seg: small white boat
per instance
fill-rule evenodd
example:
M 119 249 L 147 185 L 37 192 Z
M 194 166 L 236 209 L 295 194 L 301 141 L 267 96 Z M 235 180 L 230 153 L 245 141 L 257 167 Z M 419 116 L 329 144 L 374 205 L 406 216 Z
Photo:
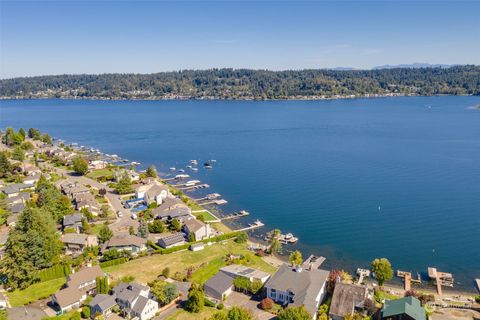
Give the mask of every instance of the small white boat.
M 183 173 L 186 171 L 183 169 L 179 169 L 178 171 L 179 173 Z
M 192 169 L 192 166 L 191 165 L 187 165 L 186 168 L 191 169 Z
M 197 172 L 198 170 L 198 168 L 193 168 L 192 166 L 191 170 Z
M 197 165 L 198 163 L 198 161 L 196 160 L 190 160 L 190 164 L 193 165 Z
M 171 167 L 169 168 L 171 171 L 175 171 L 177 169 L 175 167 Z

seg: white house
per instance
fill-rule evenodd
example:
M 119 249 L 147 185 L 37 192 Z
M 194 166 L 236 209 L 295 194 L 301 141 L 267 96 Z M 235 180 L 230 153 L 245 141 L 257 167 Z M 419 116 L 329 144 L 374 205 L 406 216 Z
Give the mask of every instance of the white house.
M 194 236 L 194 240 L 197 241 L 205 239 L 207 239 L 213 236 L 213 232 L 209 224 L 206 224 L 199 220 L 195 219 L 186 220 L 182 230 L 184 231 L 190 239 L 191 234 L 192 235 Z
M 137 283 L 126 283 L 122 282 L 112 289 L 112 294 L 116 297 L 116 301 L 122 311 L 126 316 L 131 318 L 138 317 L 139 320 L 147 320 L 153 318 L 158 311 L 158 304 L 155 300 L 149 299 L 150 288 Z

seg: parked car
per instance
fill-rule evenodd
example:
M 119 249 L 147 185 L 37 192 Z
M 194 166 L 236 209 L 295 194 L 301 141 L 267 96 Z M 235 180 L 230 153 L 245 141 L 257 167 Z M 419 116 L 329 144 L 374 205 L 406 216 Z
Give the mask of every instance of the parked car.
M 137 215 L 134 213 L 132 213 L 131 216 L 132 219 L 136 220 L 137 219 Z
M 123 217 L 123 213 L 119 210 L 117 211 L 117 215 L 120 219 L 121 218 Z

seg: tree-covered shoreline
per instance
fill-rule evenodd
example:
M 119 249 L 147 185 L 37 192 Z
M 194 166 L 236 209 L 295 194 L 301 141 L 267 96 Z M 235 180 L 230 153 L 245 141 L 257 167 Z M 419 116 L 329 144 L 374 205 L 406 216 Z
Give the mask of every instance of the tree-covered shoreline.
M 9 99 L 44 98 L 116 99 L 143 99 L 147 100 L 180 99 L 270 100 L 279 99 L 324 99 L 387 96 L 418 95 L 480 95 L 480 66 L 467 65 L 447 68 L 403 68 L 372 70 L 300 70 L 280 71 L 233 69 L 189 70 L 148 74 L 63 75 L 29 77 L 0 80 L 0 98 Z

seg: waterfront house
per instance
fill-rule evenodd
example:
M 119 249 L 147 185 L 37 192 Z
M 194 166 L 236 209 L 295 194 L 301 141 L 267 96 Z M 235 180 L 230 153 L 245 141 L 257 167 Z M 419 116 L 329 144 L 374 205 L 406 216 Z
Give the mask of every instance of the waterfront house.
M 133 235 L 117 235 L 112 237 L 109 241 L 105 242 L 102 248 L 103 252 L 107 251 L 111 249 L 115 249 L 119 251 L 128 251 L 135 255 L 143 251 L 147 250 L 146 242 L 147 243 L 146 239 L 141 238 Z
M 329 317 L 333 320 L 343 320 L 346 316 L 350 316 L 354 314 L 354 312 L 363 309 L 363 305 L 366 298 L 367 300 L 367 286 L 360 286 L 352 284 L 348 284 L 342 283 L 338 281 L 335 286 L 329 311 Z
M 233 282 L 238 277 L 243 277 L 253 282 L 257 280 L 264 284 L 269 278 L 271 275 L 262 271 L 240 265 L 233 264 L 228 266 L 223 267 L 212 277 L 205 283 L 204 288 L 205 294 L 212 299 L 218 302 L 225 300 L 230 295 L 234 288 Z
M 98 170 L 105 169 L 107 166 L 108 164 L 109 163 L 103 160 L 90 160 L 89 162 L 89 166 L 88 166 L 90 170 Z
M 83 216 L 80 212 L 75 214 L 65 215 L 63 218 L 63 230 L 67 229 L 68 228 L 72 228 L 76 231 L 74 232 L 80 233 L 82 230 L 82 220 Z
M 159 236 L 157 242 L 158 245 L 163 248 L 170 248 L 176 246 L 182 245 L 186 243 L 185 235 L 184 234 L 180 232 L 175 232 L 177 233 L 173 233 Z
M 149 298 L 150 288 L 137 283 L 132 283 L 128 284 L 122 282 L 112 289 L 112 293 L 123 314 L 128 317 L 133 318 L 138 317 L 139 320 L 147 320 L 153 318 L 158 311 L 158 303 L 155 301 Z
M 91 319 L 95 318 L 99 315 L 101 315 L 106 318 L 112 313 L 112 311 L 113 307 L 117 305 L 115 298 L 116 297 L 111 295 L 105 294 L 97 294 L 89 304 Z
M 294 268 L 290 265 L 284 264 L 277 271 L 267 282 L 265 285 L 267 296 L 277 303 L 286 306 L 299 306 L 304 305 L 307 310 L 312 314 L 313 318 L 316 318 L 318 308 L 325 295 L 325 288 L 329 272 L 325 270 L 319 269 L 304 270 L 300 268 Z
M 193 240 L 197 241 L 210 238 L 213 234 L 213 232 L 209 224 L 205 224 L 205 223 L 199 220 L 193 218 L 184 222 L 183 229 L 183 230 L 187 235 L 188 239 L 189 238 L 193 236 Z
M 98 246 L 98 240 L 97 236 L 93 235 L 81 234 L 71 233 L 67 233 L 61 236 L 61 240 L 65 246 L 65 253 L 68 255 L 72 255 L 76 256 L 82 253 L 85 248 L 90 247 Z
M 162 204 L 163 200 L 167 198 L 168 194 L 169 194 L 168 187 L 164 185 L 154 184 L 145 192 L 145 196 L 144 198 L 147 205 L 149 205 L 154 202 L 158 205 Z
M 381 318 L 384 320 L 426 320 L 426 311 L 421 305 L 420 301 L 417 298 L 410 296 L 399 299 L 395 300 L 389 300 L 385 301 L 384 305 L 381 311 Z
M 171 210 L 158 211 L 154 209 L 152 212 L 156 219 L 159 219 L 167 223 L 171 222 L 173 219 L 177 219 L 179 222 L 183 223 L 188 220 L 194 218 L 191 213 L 191 210 L 187 207 L 181 207 L 179 208 L 175 208 Z

